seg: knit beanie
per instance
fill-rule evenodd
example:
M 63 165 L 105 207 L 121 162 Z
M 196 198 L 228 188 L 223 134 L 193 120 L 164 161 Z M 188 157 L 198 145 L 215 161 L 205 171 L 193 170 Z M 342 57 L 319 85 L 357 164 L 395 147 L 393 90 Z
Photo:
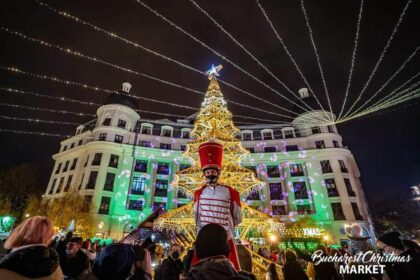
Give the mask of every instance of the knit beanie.
M 202 259 L 215 256 L 221 255 L 228 256 L 229 250 L 227 233 L 225 229 L 221 226 L 217 224 L 208 224 L 201 228 L 198 234 L 195 247 L 198 258 Z
M 401 239 L 400 238 L 401 234 L 399 232 L 393 231 L 395 232 L 389 232 L 384 234 L 379 237 L 378 236 L 378 241 L 380 241 L 389 246 L 402 250 L 404 250 L 404 247 Z

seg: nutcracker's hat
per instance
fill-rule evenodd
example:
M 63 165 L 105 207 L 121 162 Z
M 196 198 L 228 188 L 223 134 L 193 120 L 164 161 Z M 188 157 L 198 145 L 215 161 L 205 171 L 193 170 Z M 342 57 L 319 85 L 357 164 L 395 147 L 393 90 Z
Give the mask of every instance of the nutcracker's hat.
M 210 168 L 214 168 L 220 170 L 221 170 L 223 153 L 223 147 L 221 144 L 212 141 L 208 142 L 207 142 L 200 145 L 198 150 L 200 159 L 201 167 L 202 171 L 203 170 Z

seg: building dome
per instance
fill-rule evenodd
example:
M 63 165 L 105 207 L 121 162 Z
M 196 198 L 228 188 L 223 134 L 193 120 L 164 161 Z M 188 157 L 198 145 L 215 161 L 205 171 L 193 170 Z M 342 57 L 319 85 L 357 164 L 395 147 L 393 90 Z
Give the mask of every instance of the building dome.
M 130 84 L 126 82 L 123 85 L 122 90 L 110 94 L 107 98 L 104 103 L 104 105 L 113 104 L 118 104 L 126 106 L 134 110 L 136 110 L 139 108 L 138 104 L 136 100 L 133 96 L 129 95 L 129 92 L 131 88 L 131 84 Z
M 323 111 L 323 110 L 320 105 L 316 99 L 313 95 L 309 95 L 308 90 L 309 89 L 303 88 L 298 91 L 300 96 L 299 100 L 295 102 L 302 107 L 297 106 L 296 104 L 295 103 L 293 107 L 291 110 L 299 115 L 305 113 L 307 113 L 307 111 L 308 110 L 314 111 Z M 319 101 L 324 109 L 326 109 L 325 105 L 320 101 Z M 305 110 L 300 107 L 306 108 L 307 110 L 306 110 Z M 309 105 L 311 109 L 308 108 Z

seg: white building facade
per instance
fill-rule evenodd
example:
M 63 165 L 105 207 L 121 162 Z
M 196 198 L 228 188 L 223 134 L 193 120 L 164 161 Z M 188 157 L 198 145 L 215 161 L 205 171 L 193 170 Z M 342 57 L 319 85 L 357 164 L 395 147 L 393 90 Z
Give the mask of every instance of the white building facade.
M 143 119 L 137 112 L 138 108 L 136 100 L 129 95 L 131 85 L 124 82 L 122 91 L 110 95 L 104 105 L 98 108 L 96 121 L 84 126 L 79 126 L 74 136 L 61 142 L 61 148 L 53 157 L 55 163 L 44 198 L 51 199 L 61 196 L 67 192 L 77 192 L 84 196 L 85 202 L 92 202 L 93 206 L 90 210 L 97 221 L 97 237 L 118 239 L 129 232 L 150 214 L 157 207 L 161 206 L 168 210 L 184 205 L 191 200 L 181 191 L 171 189 L 170 184 L 178 170 L 190 167 L 190 163 L 183 160 L 181 156 L 190 138 L 190 133 L 193 127 L 193 119 L 172 121 Z M 242 198 L 251 206 L 279 217 L 284 220 L 293 220 L 302 215 L 312 215 L 319 225 L 327 230 L 336 244 L 344 243 L 347 238 L 344 232 L 344 225 L 356 222 L 362 225 L 366 234 L 373 236 L 373 230 L 357 164 L 350 150 L 343 146 L 342 139 L 334 125 L 318 127 L 308 124 L 307 120 L 319 116 L 321 111 L 315 109 L 311 112 L 302 112 L 288 125 L 238 126 L 241 130 L 240 136 L 243 146 L 250 151 L 249 156 L 244 157 L 241 164 L 254 170 L 259 179 L 266 182 L 265 186 Z M 311 97 L 301 93 L 302 99 L 313 104 Z

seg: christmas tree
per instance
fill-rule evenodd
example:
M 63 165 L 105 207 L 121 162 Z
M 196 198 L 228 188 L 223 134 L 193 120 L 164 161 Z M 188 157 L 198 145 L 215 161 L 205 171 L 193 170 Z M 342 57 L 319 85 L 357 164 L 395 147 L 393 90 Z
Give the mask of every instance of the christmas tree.
M 264 183 L 257 179 L 253 171 L 242 167 L 239 164 L 241 157 L 245 156 L 249 153 L 242 145 L 239 139 L 239 134 L 240 130 L 233 124 L 232 114 L 228 109 L 216 77 L 223 66 L 219 65 L 217 68 L 213 66 L 208 72 L 210 83 L 200 110 L 196 117 L 194 128 L 191 133 L 194 140 L 188 143 L 184 155 L 195 163 L 193 166 L 178 173 L 175 180 L 172 185 L 183 189 L 188 193 L 192 193 L 197 189 L 205 184 L 198 157 L 198 147 L 203 143 L 210 141 L 216 141 L 223 145 L 224 149 L 223 160 L 223 171 L 219 180 L 220 183 L 235 188 L 241 194 L 245 194 L 251 189 L 259 186 Z

